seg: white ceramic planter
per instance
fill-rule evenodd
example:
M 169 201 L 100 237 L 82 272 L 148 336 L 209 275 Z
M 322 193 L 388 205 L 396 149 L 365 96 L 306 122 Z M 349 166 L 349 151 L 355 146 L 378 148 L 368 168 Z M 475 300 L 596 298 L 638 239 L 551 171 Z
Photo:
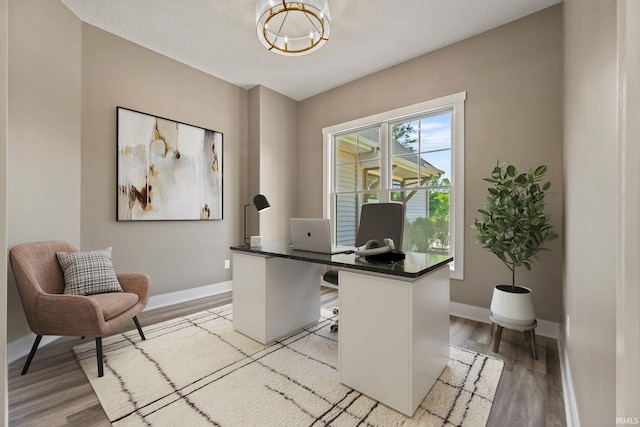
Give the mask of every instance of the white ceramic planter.
M 503 323 L 520 326 L 526 326 L 531 325 L 535 322 L 536 318 L 531 289 L 520 286 L 515 287 L 521 292 L 511 292 L 511 285 L 497 285 L 494 289 L 491 305 L 491 313 L 496 320 Z

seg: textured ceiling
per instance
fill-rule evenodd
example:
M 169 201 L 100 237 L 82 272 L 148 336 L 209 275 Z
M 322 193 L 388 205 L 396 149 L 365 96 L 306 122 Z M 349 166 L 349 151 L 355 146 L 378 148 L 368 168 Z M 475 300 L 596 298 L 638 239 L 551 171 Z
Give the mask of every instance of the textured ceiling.
M 331 20 L 331 38 L 319 51 L 300 57 L 287 57 L 268 52 L 257 40 L 255 24 L 255 0 L 60 0 L 83 21 L 224 80 L 245 88 L 261 84 L 296 100 L 301 100 L 512 21 L 560 2 L 560 0 L 329 0 Z

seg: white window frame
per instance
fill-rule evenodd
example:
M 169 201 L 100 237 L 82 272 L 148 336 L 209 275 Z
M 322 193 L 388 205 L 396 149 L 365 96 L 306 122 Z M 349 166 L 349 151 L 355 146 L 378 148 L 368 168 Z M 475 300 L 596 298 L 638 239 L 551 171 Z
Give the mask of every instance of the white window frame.
M 333 186 L 334 173 L 333 156 L 333 138 L 335 134 L 339 134 L 365 127 L 394 121 L 447 108 L 452 108 L 452 173 L 450 215 L 453 220 L 454 225 L 451 229 L 450 241 L 454 243 L 452 255 L 454 259 L 450 266 L 450 278 L 462 280 L 464 276 L 464 154 L 465 135 L 464 122 L 464 104 L 467 96 L 465 91 L 385 112 L 343 123 L 323 128 L 323 216 L 332 220 L 332 231 L 335 227 L 332 216 L 334 202 L 331 193 Z M 387 126 L 383 124 L 380 134 L 381 146 L 387 147 L 386 140 L 389 136 Z M 391 157 L 381 151 L 381 168 L 390 168 Z

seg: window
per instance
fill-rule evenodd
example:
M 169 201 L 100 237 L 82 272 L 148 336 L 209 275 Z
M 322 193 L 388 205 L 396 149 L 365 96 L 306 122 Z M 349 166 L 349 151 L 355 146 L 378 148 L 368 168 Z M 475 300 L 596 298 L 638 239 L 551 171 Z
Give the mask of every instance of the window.
M 456 94 L 324 129 L 325 153 L 325 216 L 332 220 L 335 244 L 354 245 L 361 206 L 366 203 L 389 202 L 404 204 L 405 220 L 403 242 L 403 251 L 449 254 L 454 257 L 451 278 L 463 279 L 463 256 L 464 108 L 465 92 Z

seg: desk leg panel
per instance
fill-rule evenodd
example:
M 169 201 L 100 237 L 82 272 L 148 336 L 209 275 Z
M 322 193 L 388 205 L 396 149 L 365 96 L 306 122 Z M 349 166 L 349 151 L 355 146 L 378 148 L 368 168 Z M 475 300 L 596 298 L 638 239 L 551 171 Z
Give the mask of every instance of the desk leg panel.
M 248 255 L 240 253 L 233 253 L 233 289 L 232 293 L 233 309 L 233 323 L 234 329 L 261 343 L 266 344 L 266 257 Z
M 412 281 L 399 280 L 342 270 L 340 274 L 339 298 L 340 304 L 339 352 L 341 382 L 408 416 L 412 416 L 448 362 L 449 340 L 449 272 L 446 266 Z
M 320 274 L 320 267 L 315 264 L 281 258 L 233 253 L 233 281 L 234 329 L 264 344 L 268 344 L 278 339 L 291 335 L 304 327 L 317 322 L 320 316 L 320 287 L 317 279 Z
M 398 411 L 411 416 L 414 411 L 409 407 L 411 378 L 410 367 L 410 340 L 411 326 L 409 309 L 410 305 L 410 283 L 364 274 L 341 270 L 339 280 L 340 325 L 339 330 L 339 357 L 340 379 L 342 383 L 377 400 Z
M 417 408 L 442 372 L 449 360 L 450 329 L 450 282 L 448 265 L 423 276 L 414 283 L 412 288 L 413 320 L 413 352 L 412 356 L 413 378 L 413 397 L 412 407 Z
M 290 335 L 301 329 L 317 322 L 320 317 L 321 288 L 318 283 L 318 278 L 321 274 L 321 267 L 317 264 L 282 258 L 269 258 L 267 262 L 267 279 L 266 305 L 267 341 L 271 342 Z

